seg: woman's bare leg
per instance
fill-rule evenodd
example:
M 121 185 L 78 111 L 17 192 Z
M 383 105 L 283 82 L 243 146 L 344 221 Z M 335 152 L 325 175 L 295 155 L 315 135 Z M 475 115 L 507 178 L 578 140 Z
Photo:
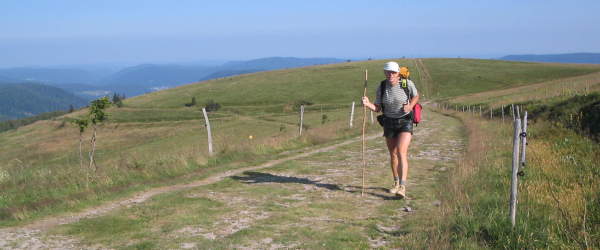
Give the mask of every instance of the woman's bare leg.
M 390 164 L 392 172 L 394 179 L 400 178 L 399 177 L 399 140 L 400 136 L 392 138 L 386 138 L 386 141 L 388 149 L 390 156 Z
M 400 177 L 403 184 L 406 180 L 408 175 L 408 148 L 410 144 L 412 138 L 412 134 L 408 132 L 403 132 L 398 136 L 399 138 L 399 144 L 397 148 L 399 157 L 400 165 Z

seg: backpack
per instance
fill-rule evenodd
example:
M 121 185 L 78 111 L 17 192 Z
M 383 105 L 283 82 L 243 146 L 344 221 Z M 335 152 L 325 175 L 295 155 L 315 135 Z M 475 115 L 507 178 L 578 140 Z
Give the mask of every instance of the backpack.
M 417 103 L 413 108 L 413 111 L 411 111 L 411 114 L 413 122 L 417 127 L 422 118 L 422 108 L 421 104 Z M 405 93 L 408 98 L 410 99 L 410 90 L 407 85 L 408 80 L 406 77 L 405 79 L 401 79 L 401 83 L 400 81 L 401 86 Z M 380 83 L 380 95 L 383 100 L 384 93 L 386 80 L 385 80 Z M 381 107 L 383 112 L 384 106 L 383 108 L 383 103 L 382 101 Z M 408 68 L 406 71 L 406 75 L 408 75 Z M 383 114 L 382 117 L 381 119 L 383 119 Z M 379 116 L 378 119 L 379 121 Z

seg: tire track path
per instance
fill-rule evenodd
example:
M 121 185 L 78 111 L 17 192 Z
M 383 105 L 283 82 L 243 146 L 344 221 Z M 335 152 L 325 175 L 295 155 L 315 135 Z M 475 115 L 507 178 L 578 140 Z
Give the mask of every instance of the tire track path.
M 210 176 L 206 178 L 189 183 L 155 188 L 136 194 L 131 197 L 116 201 L 109 202 L 103 205 L 85 210 L 81 212 L 73 213 L 51 217 L 39 220 L 25 226 L 0 229 L 0 249 L 77 249 L 77 240 L 65 237 L 49 236 L 44 235 L 44 232 L 51 228 L 61 225 L 74 223 L 83 219 L 97 217 L 127 206 L 144 202 L 149 199 L 157 195 L 212 184 L 232 176 L 241 174 L 247 171 L 252 171 L 274 166 L 290 160 L 295 160 L 315 154 L 330 151 L 343 146 L 361 141 L 361 136 L 332 145 L 315 149 L 310 149 L 304 152 L 274 160 L 258 165 L 228 171 Z M 366 136 L 367 141 L 380 137 L 380 134 Z M 279 155 L 286 155 L 294 153 L 298 151 L 283 152 Z

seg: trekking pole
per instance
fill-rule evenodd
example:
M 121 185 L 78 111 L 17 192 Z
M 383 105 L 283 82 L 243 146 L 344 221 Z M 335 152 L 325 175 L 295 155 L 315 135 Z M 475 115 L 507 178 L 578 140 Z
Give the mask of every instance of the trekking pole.
M 366 118 L 367 108 L 364 104 L 363 107 L 363 116 L 362 137 L 362 159 L 363 163 L 362 178 L 362 182 L 361 197 L 364 196 L 365 182 L 365 177 L 366 165 L 367 165 L 365 156 L 366 146 L 365 131 L 366 133 Z M 365 74 L 364 91 L 363 96 L 364 98 L 367 94 L 367 88 L 368 70 L 365 69 Z

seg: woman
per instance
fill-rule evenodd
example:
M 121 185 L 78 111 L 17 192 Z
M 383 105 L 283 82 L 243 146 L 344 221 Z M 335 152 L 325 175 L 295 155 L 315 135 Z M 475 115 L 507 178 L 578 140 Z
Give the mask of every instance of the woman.
M 411 112 L 414 106 L 418 103 L 419 97 L 416 87 L 412 81 L 401 77 L 401 70 L 399 66 L 396 62 L 387 62 L 384 66 L 384 73 L 387 79 L 382 82 L 378 88 L 375 103 L 371 103 L 368 97 L 363 97 L 363 105 L 376 112 L 383 111 L 384 119 L 384 135 L 390 155 L 390 163 L 394 179 L 394 185 L 389 191 L 403 198 L 406 196 L 406 182 L 408 170 L 408 148 L 410 144 L 413 131 L 413 124 Z M 407 73 L 408 69 L 403 66 L 402 71 Z M 406 87 L 408 91 L 404 91 Z

